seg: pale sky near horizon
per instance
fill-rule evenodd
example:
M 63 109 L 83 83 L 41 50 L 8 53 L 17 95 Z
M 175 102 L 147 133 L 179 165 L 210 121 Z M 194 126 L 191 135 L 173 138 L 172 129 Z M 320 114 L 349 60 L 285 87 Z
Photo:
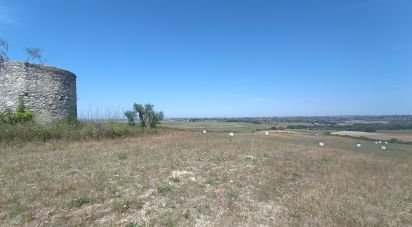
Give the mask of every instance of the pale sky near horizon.
M 131 108 L 134 102 L 154 104 L 156 109 L 165 111 L 166 117 L 218 117 L 316 115 L 357 115 L 412 114 L 412 1 L 404 0 L 192 0 L 113 1 L 49 0 L 25 1 L 21 0 L 0 0 L 0 37 L 10 42 L 9 55 L 12 59 L 25 61 L 24 47 L 41 47 L 48 64 L 69 70 L 77 74 L 78 112 L 80 116 L 97 108 L 100 112 L 115 111 Z

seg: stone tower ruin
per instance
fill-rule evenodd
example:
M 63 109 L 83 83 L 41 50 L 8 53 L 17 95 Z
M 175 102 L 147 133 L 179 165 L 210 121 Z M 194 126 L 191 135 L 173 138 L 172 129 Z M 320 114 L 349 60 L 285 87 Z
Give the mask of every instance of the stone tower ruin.
M 19 97 L 22 97 L 24 106 L 28 108 L 33 112 L 36 122 L 41 123 L 47 123 L 67 117 L 77 117 L 76 75 L 71 72 L 50 66 L 18 62 L 4 62 L 0 71 L 0 113 L 8 109 L 15 111 L 18 103 Z

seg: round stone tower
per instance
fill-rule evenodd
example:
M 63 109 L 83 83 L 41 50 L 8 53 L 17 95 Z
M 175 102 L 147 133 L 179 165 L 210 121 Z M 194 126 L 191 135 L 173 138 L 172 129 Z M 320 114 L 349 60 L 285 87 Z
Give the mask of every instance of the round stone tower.
M 4 62 L 0 71 L 0 113 L 8 109 L 15 111 L 17 106 L 19 97 L 22 97 L 24 106 L 30 109 L 34 114 L 36 122 L 41 123 L 47 123 L 67 117 L 77 117 L 76 75 L 71 72 L 54 67 L 36 64 L 17 62 Z

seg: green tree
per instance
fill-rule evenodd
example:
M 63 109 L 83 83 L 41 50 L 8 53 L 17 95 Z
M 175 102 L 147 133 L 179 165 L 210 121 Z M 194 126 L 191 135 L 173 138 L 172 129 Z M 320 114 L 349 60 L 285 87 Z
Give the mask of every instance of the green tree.
M 155 112 L 154 109 L 154 105 L 150 104 L 147 104 L 143 105 L 135 103 L 133 106 L 135 112 L 138 113 L 139 119 L 140 119 L 140 123 L 143 128 L 155 128 L 160 122 L 164 117 L 164 113 L 162 112 Z
M 128 121 L 128 124 L 132 126 L 136 125 L 135 124 L 136 112 L 134 111 L 127 111 L 124 113 Z

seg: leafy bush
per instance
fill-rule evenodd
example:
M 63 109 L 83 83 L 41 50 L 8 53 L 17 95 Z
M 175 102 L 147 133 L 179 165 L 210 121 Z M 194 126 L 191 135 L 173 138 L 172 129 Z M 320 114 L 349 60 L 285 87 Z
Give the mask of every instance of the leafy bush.
M 0 113 L 0 123 L 3 124 L 9 124 L 13 125 L 18 124 L 32 122 L 34 117 L 31 111 L 24 106 L 22 97 L 20 96 L 18 100 L 18 104 L 16 110 L 16 112 L 12 112 L 11 110 L 7 110 L 3 113 Z

